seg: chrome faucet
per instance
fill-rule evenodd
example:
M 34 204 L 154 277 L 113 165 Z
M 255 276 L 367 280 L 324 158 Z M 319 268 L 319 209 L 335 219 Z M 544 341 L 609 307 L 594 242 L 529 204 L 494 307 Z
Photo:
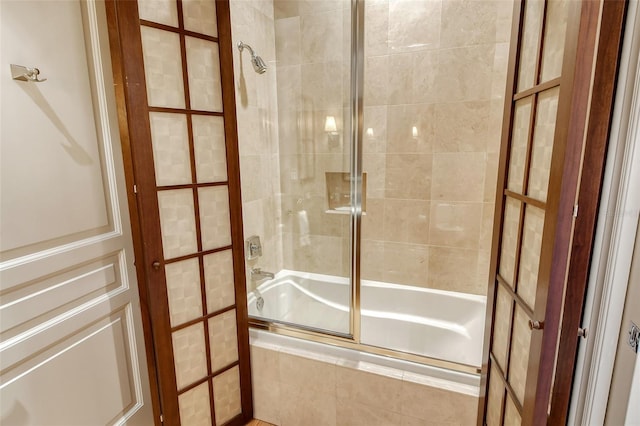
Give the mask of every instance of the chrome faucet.
M 260 270 L 262 269 L 260 268 L 252 268 L 250 272 L 251 280 L 254 281 L 259 281 L 267 278 L 272 279 L 274 278 L 274 274 L 270 272 Z

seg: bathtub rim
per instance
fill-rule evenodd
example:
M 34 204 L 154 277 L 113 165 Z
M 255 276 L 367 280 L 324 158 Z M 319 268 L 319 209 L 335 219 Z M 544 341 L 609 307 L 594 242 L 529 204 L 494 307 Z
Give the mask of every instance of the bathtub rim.
M 483 372 L 483 365 L 478 366 L 451 361 L 379 347 L 356 341 L 354 335 L 327 330 L 322 330 L 307 326 L 283 322 L 275 320 L 268 320 L 248 315 L 250 333 L 252 329 L 264 330 L 279 335 L 305 340 L 314 343 L 327 344 L 338 347 L 393 359 L 397 359 L 432 367 L 463 373 L 479 375 Z M 367 284 L 392 286 L 414 291 L 429 292 L 476 301 L 482 301 L 486 305 L 486 296 L 455 292 L 444 290 L 416 287 L 390 283 L 382 283 L 377 281 L 363 280 Z M 274 280 L 293 275 L 298 277 L 318 280 L 330 277 L 329 282 L 336 284 L 348 284 L 348 278 L 331 276 L 321 274 L 283 269 L 275 275 Z M 249 304 L 254 292 L 249 292 L 247 299 Z M 257 288 L 269 282 L 273 279 L 258 285 Z
M 351 335 L 346 335 L 325 331 L 318 331 L 310 327 L 296 325 L 292 326 L 280 322 L 262 320 L 258 318 L 249 316 L 249 329 L 250 333 L 254 330 L 263 331 L 286 337 L 299 339 L 318 344 L 327 344 L 336 347 L 349 350 L 353 350 L 378 356 L 406 361 L 431 367 L 454 371 L 461 373 L 479 375 L 482 371 L 482 366 L 478 367 L 471 365 L 465 364 L 394 350 L 379 347 L 356 342 Z

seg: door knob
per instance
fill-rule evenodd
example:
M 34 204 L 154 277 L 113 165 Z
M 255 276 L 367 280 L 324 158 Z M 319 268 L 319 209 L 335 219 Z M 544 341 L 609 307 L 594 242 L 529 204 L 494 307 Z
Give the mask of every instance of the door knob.
M 152 262 L 152 267 L 157 270 L 160 268 L 160 262 L 156 260 Z
M 544 328 L 544 322 L 539 321 L 535 320 L 529 320 L 528 323 L 530 329 L 533 330 L 540 330 Z

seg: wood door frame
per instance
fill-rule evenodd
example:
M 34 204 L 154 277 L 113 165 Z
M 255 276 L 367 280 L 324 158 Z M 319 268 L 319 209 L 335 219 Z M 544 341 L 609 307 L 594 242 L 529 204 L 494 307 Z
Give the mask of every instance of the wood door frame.
M 540 353 L 540 360 L 530 360 L 528 375 L 537 379 L 527 381 L 523 414 L 523 424 L 546 424 L 549 400 L 552 405 L 552 418 L 558 425 L 566 421 L 574 367 L 577 341 L 577 326 L 581 318 L 587 281 L 587 270 L 592 250 L 598 204 L 615 91 L 615 86 L 622 36 L 626 1 L 608 0 L 598 1 L 589 0 L 570 5 L 581 9 L 573 12 L 573 22 L 569 21 L 566 42 L 557 122 L 569 124 L 556 126 L 554 140 L 566 140 L 566 144 L 554 148 L 549 190 L 549 194 L 560 194 L 555 197 L 549 197 L 545 217 L 545 232 L 551 232 L 552 238 L 547 238 L 541 250 L 540 271 L 535 317 L 544 321 L 544 332 L 532 333 L 531 353 Z M 490 266 L 487 316 L 483 362 L 482 390 L 479 405 L 478 425 L 485 422 L 488 384 L 489 353 L 493 337 L 491 333 L 496 301 L 494 282 L 500 253 L 495 247 L 499 247 L 502 239 L 501 224 L 504 212 L 507 165 L 510 150 L 509 141 L 513 124 L 513 99 L 521 33 L 520 28 L 524 13 L 523 2 L 517 2 L 514 10 L 507 86 L 495 212 L 492 256 Z M 579 214 L 574 224 L 574 205 L 580 205 Z M 608 30 L 598 32 L 601 25 Z M 554 367 L 558 355 L 558 369 Z
M 558 306 L 547 306 L 554 309 L 554 321 L 560 323 L 560 327 L 546 342 L 546 353 L 555 356 L 546 360 L 557 365 L 545 378 L 545 392 L 551 392 L 551 409 L 548 421 L 552 424 L 565 423 L 567 418 L 579 339 L 578 330 L 582 316 L 595 235 L 595 231 L 613 111 L 627 3 L 619 0 L 605 0 L 602 7 L 600 27 L 607 30 L 600 31 L 593 77 L 593 85 L 584 145 L 576 143 L 574 149 L 584 149 L 581 171 L 576 164 L 570 174 L 575 180 L 568 181 L 568 185 L 577 185 L 577 215 L 573 224 L 573 232 L 564 238 L 570 238 L 570 256 L 564 270 L 557 268 L 551 291 L 557 300 L 565 300 Z M 566 208 L 573 208 L 568 197 L 565 202 Z M 542 393 L 543 398 L 549 399 Z
M 155 425 L 179 425 L 180 421 L 174 366 L 166 286 L 152 285 L 158 282 L 166 282 L 164 267 L 152 268 L 153 262 L 163 259 L 154 165 L 134 160 L 138 158 L 153 158 L 151 144 L 134 143 L 138 140 L 152 140 L 148 110 L 139 15 L 136 1 L 105 0 L 109 27 L 109 37 L 122 146 L 136 262 L 136 269 L 139 283 L 145 342 L 151 384 Z M 253 408 L 249 350 L 248 311 L 246 295 L 244 257 L 244 240 L 242 228 L 242 208 L 235 94 L 233 70 L 233 52 L 229 0 L 215 0 L 216 9 L 227 162 L 230 216 L 236 311 L 242 409 L 241 414 L 228 423 L 229 426 L 240 426 L 253 417 Z

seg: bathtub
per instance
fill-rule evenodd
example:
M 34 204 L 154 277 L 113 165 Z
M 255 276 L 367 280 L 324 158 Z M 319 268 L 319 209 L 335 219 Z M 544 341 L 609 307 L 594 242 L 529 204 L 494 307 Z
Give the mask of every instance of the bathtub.
M 363 280 L 361 286 L 361 344 L 443 360 L 475 367 L 481 366 L 486 297 L 476 295 Z M 327 330 L 340 334 L 349 334 L 349 320 L 350 290 L 347 278 L 286 270 L 282 270 L 272 279 L 262 283 L 248 295 L 249 316 L 257 319 L 301 326 L 319 330 Z M 259 311 L 257 302 L 260 296 L 264 303 Z

